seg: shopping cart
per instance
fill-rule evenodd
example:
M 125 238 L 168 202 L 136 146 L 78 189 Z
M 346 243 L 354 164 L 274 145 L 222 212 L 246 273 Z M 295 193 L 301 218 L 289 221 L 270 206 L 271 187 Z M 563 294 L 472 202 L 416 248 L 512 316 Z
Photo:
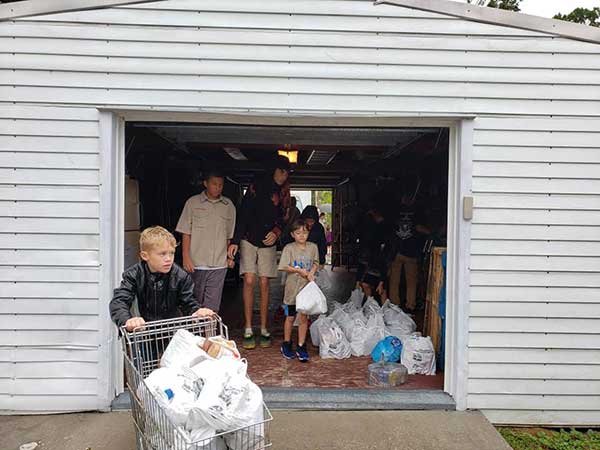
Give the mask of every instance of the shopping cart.
M 136 441 L 138 450 L 224 450 L 228 448 L 235 450 L 261 450 L 271 446 L 270 435 L 270 424 L 272 417 L 267 407 L 263 404 L 263 420 L 238 429 L 230 430 L 202 440 L 192 441 L 189 434 L 179 426 L 175 425 L 151 393 L 144 380 L 152 371 L 159 367 L 160 357 L 178 329 L 184 329 L 196 335 L 208 338 L 216 336 L 228 337 L 228 330 L 219 316 L 209 318 L 186 317 L 149 322 L 142 327 L 129 333 L 121 327 L 123 350 L 126 370 L 127 386 L 130 392 L 132 414 L 136 432 Z M 225 437 L 229 447 L 225 446 Z

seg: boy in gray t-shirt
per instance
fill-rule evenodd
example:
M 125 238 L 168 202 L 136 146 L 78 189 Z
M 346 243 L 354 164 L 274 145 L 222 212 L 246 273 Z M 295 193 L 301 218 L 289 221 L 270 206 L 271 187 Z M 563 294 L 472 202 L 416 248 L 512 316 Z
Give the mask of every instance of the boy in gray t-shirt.
M 307 362 L 309 357 L 306 347 L 306 339 L 308 327 L 308 319 L 306 315 L 298 312 L 298 344 L 296 352 L 293 351 L 291 337 L 296 314 L 296 296 L 309 281 L 314 281 L 314 275 L 318 268 L 319 260 L 318 247 L 313 243 L 307 242 L 309 231 L 303 220 L 296 220 L 290 227 L 291 235 L 295 241 L 284 247 L 279 264 L 278 270 L 287 272 L 284 294 L 284 311 L 286 317 L 284 327 L 284 341 L 281 347 L 282 355 L 287 359 L 293 359 L 297 357 L 300 362 Z

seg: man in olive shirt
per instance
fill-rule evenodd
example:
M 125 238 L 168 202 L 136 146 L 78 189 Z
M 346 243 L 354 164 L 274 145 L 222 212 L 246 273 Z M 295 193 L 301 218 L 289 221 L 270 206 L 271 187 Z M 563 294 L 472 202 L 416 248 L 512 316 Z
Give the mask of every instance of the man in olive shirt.
M 205 191 L 188 199 L 175 229 L 182 234 L 182 243 L 183 265 L 184 269 L 191 274 L 195 285 L 194 292 L 196 299 L 200 306 L 218 312 L 220 307 L 223 287 L 228 267 L 233 267 L 233 260 L 228 259 L 227 250 L 230 241 L 234 233 L 236 217 L 236 209 L 232 202 L 229 198 L 222 196 L 224 177 L 220 172 L 211 171 L 206 174 L 204 181 Z

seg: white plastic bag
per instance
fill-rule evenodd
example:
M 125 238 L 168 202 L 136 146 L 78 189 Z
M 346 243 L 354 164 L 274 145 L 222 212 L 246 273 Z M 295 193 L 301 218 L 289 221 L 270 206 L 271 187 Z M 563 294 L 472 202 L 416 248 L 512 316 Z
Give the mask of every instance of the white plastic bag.
M 189 411 L 193 408 L 196 397 L 200 394 L 201 386 L 196 383 L 196 380 L 181 373 L 178 369 L 163 367 L 153 371 L 144 381 L 150 392 L 159 404 L 164 408 L 165 412 L 171 419 L 175 425 L 185 426 L 188 418 Z M 141 386 L 138 390 L 138 395 L 141 395 Z
M 309 315 L 323 314 L 327 312 L 327 303 L 325 295 L 321 291 L 315 282 L 310 282 L 296 295 L 296 310 L 304 314 Z
M 413 319 L 398 306 L 393 304 L 387 299 L 381 309 L 383 313 L 386 327 L 386 334 L 389 335 L 399 337 L 404 336 L 408 336 L 416 330 L 416 325 Z
M 319 327 L 323 326 L 323 322 L 331 321 L 331 319 L 321 314 L 314 322 L 312 322 L 309 328 L 310 335 L 313 346 L 318 347 L 320 344 L 320 340 Z
M 362 303 L 364 295 L 363 291 L 359 288 L 355 288 L 352 292 L 350 297 L 347 303 L 349 303 L 353 305 L 355 309 L 361 309 L 362 307 Z
M 370 355 L 373 349 L 377 343 L 381 340 L 385 338 L 385 325 L 383 315 L 380 313 L 374 313 L 367 319 L 366 331 L 364 341 L 364 355 Z
M 401 362 L 408 370 L 409 374 L 435 375 L 435 354 L 432 342 L 430 337 L 423 337 L 415 335 L 412 335 L 404 340 L 401 358 Z
M 323 322 L 319 330 L 320 339 L 319 352 L 321 358 L 325 359 L 329 358 L 342 359 L 349 358 L 351 355 L 350 345 L 341 328 L 333 321 Z
M 350 332 L 349 338 L 352 355 L 357 356 L 361 356 L 366 355 L 365 350 L 365 343 L 367 336 L 367 322 L 362 312 L 358 311 L 358 312 L 352 315 L 352 328 Z
M 336 307 L 332 313 L 328 317 L 336 323 L 337 323 L 344 333 L 344 335 L 348 338 L 353 325 L 351 316 L 341 307 Z
M 209 358 L 208 354 L 204 351 L 201 347 L 205 339 L 195 335 L 184 329 L 179 329 L 174 335 L 164 352 L 161 358 L 160 363 L 161 367 L 177 368 L 182 367 L 189 367 Z
M 264 438 L 265 434 L 263 420 L 264 422 L 263 395 L 259 387 L 250 381 L 249 381 L 246 392 L 234 413 L 237 421 L 245 426 L 253 425 L 250 431 L 244 429 L 225 435 L 225 441 L 229 449 L 234 450 L 249 450 L 262 449 L 264 446 Z
M 371 315 L 376 314 L 381 314 L 381 308 L 378 303 L 373 297 L 369 297 L 365 302 L 365 303 L 362 309 L 364 314 L 367 319 L 369 319 Z

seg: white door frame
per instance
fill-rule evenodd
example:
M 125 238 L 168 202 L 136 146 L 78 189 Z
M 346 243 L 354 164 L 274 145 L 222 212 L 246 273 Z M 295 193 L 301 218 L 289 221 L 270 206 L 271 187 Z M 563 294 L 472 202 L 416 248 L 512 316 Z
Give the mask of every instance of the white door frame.
M 103 329 L 101 333 L 105 346 L 100 376 L 106 376 L 105 392 L 109 402 L 123 390 L 122 363 L 115 328 L 108 315 L 108 303 L 112 295 L 112 290 L 119 282 L 123 269 L 124 247 L 124 177 L 125 173 L 124 150 L 124 130 L 126 121 L 190 122 L 287 126 L 402 127 L 445 127 L 450 129 L 449 150 L 447 292 L 445 369 L 444 390 L 454 398 L 458 410 L 465 410 L 467 402 L 468 366 L 468 325 L 470 289 L 470 276 L 469 272 L 471 227 L 469 221 L 463 219 L 462 203 L 465 196 L 471 196 L 473 128 L 473 117 L 344 117 L 270 116 L 135 110 L 102 110 L 100 122 L 101 172 L 101 232 L 101 301 Z

